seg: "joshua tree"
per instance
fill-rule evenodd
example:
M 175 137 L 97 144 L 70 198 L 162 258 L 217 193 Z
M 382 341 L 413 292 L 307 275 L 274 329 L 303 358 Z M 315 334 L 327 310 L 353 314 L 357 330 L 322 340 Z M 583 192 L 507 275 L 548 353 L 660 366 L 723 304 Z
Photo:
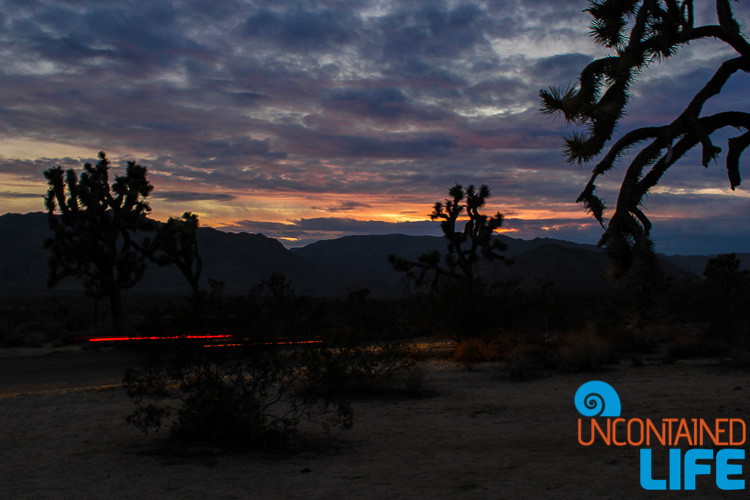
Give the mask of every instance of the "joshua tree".
M 591 31 L 596 42 L 612 50 L 613 55 L 593 61 L 582 70 L 578 86 L 540 91 L 543 112 L 549 114 L 561 113 L 569 123 L 586 126 L 586 131 L 567 137 L 563 148 L 569 162 L 589 163 L 602 152 L 609 142 L 631 96 L 631 88 L 637 75 L 655 60 L 664 60 L 674 55 L 682 45 L 704 39 L 721 40 L 737 54 L 725 60 L 680 114 L 671 123 L 636 129 L 626 133 L 612 144 L 594 168 L 590 180 L 578 198 L 606 230 L 598 244 L 605 246 L 618 271 L 628 269 L 634 255 L 647 256 L 653 252 L 649 234 L 652 224 L 640 208 L 645 196 L 660 180 L 665 171 L 695 146 L 701 145 L 703 167 L 718 158 L 721 149 L 712 142 L 711 136 L 720 129 L 730 127 L 744 132 L 729 139 L 725 161 L 731 190 L 740 184 L 740 156 L 750 143 L 750 113 L 730 110 L 704 116 L 703 109 L 709 99 L 720 93 L 726 82 L 738 71 L 750 72 L 750 45 L 741 32 L 729 0 L 715 0 L 717 23 L 696 27 L 694 20 L 694 2 L 690 0 L 600 0 L 591 2 L 587 12 L 593 16 Z M 614 211 L 607 225 L 604 221 L 605 203 L 594 193 L 597 178 L 611 170 L 624 154 L 637 147 L 641 149 L 630 162 L 622 183 Z
M 741 262 L 733 252 L 729 254 L 722 254 L 708 260 L 703 275 L 710 284 L 720 291 L 724 298 L 734 296 L 747 287 L 749 273 L 747 269 L 740 270 Z
M 142 277 L 146 267 L 146 258 L 139 243 L 135 239 L 137 231 L 153 228 L 153 222 L 147 219 L 150 208 L 146 199 L 154 188 L 147 179 L 147 168 L 132 162 L 128 162 L 125 176 L 117 176 L 113 185 L 109 184 L 109 161 L 104 152 L 100 152 L 97 165 L 86 163 L 79 179 L 74 169 L 63 171 L 60 166 L 44 171 L 49 187 L 45 203 L 49 216 L 49 223 L 54 235 L 44 243 L 51 251 L 48 285 L 52 287 L 67 276 L 81 277 L 88 293 L 96 297 L 109 297 L 114 331 L 121 334 L 123 323 L 121 291 L 135 285 Z
M 150 259 L 161 266 L 175 264 L 190 284 L 194 301 L 199 306 L 200 293 L 199 282 L 202 272 L 203 261 L 197 243 L 197 230 L 199 226 L 199 216 L 191 212 L 185 212 L 181 218 L 170 217 L 166 224 L 160 227 L 158 232 L 153 241 L 146 246 Z
M 430 215 L 431 220 L 441 220 L 440 227 L 448 243 L 448 252 L 445 257 L 443 266 L 440 262 L 440 251 L 435 251 L 422 254 L 417 261 L 409 261 L 391 254 L 387 258 L 396 270 L 405 272 L 421 283 L 429 273 L 434 273 L 435 283 L 441 275 L 462 282 L 471 290 L 475 282 L 474 268 L 478 260 L 479 252 L 488 260 L 507 260 L 499 253 L 506 250 L 506 245 L 498 239 L 492 237 L 494 231 L 502 226 L 503 216 L 499 211 L 493 216 L 480 214 L 479 210 L 485 206 L 486 200 L 491 195 L 488 186 L 482 185 L 478 191 L 470 184 L 465 190 L 459 183 L 449 189 L 449 197 L 443 202 L 436 202 Z M 465 208 L 468 218 L 462 230 L 457 231 L 456 225 Z M 418 269 L 418 274 L 413 273 Z

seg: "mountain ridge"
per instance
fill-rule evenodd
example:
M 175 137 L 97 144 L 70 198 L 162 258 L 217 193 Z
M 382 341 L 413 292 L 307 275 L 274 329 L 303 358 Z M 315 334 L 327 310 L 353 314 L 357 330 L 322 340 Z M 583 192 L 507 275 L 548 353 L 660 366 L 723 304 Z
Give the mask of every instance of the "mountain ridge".
M 385 235 L 355 235 L 315 242 L 299 248 L 287 249 L 276 239 L 253 233 L 231 233 L 208 227 L 199 227 L 197 240 L 205 263 L 200 286 L 207 288 L 209 279 L 225 283 L 225 294 L 236 295 L 246 293 L 255 285 L 275 272 L 285 274 L 299 294 L 326 296 L 338 296 L 366 287 L 376 296 L 390 296 L 404 294 L 404 275 L 394 270 L 387 261 L 387 255 L 392 253 L 409 260 L 416 260 L 420 254 L 434 250 L 445 252 L 446 244 L 444 238 L 436 236 L 413 236 L 397 233 Z M 610 268 L 605 252 L 594 245 L 543 237 L 525 240 L 498 234 L 497 238 L 508 245 L 506 256 L 515 262 L 511 267 L 499 262 L 480 262 L 477 272 L 489 280 L 511 281 L 525 287 L 533 287 L 543 283 L 553 283 L 563 289 L 577 290 L 610 287 L 601 276 Z M 48 253 L 43 247 L 44 240 L 51 236 L 45 212 L 26 214 L 7 214 L 0 216 L 0 290 L 20 293 L 46 290 Z M 176 268 L 151 266 L 135 290 L 154 293 L 187 294 L 190 288 Z M 709 256 L 678 256 L 659 256 L 666 272 L 681 279 L 700 280 Z M 69 277 L 58 285 L 60 290 L 83 290 L 79 281 Z M 750 262 L 750 254 L 738 254 L 744 264 Z

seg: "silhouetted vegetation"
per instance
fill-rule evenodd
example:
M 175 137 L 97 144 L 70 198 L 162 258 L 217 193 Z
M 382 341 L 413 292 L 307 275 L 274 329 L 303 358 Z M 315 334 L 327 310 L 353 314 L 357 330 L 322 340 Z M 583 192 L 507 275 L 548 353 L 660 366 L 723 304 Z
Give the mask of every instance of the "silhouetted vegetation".
M 84 276 L 88 292 L 96 298 L 106 294 L 120 302 L 120 291 L 136 284 L 148 263 L 177 266 L 193 290 L 187 302 L 173 298 L 143 299 L 129 327 L 140 335 L 176 339 L 130 344 L 143 350 L 143 364 L 127 373 L 123 383 L 136 408 L 127 421 L 148 433 L 166 427 L 174 438 L 230 446 L 275 448 L 289 442 L 303 420 L 318 423 L 325 429 L 352 427 L 354 419 L 350 401 L 353 397 L 414 396 L 426 393 L 420 353 L 411 341 L 416 337 L 447 338 L 456 342 L 446 357 L 471 369 L 481 363 L 502 361 L 511 380 L 526 380 L 557 372 L 598 372 L 628 356 L 634 365 L 643 364 L 642 353 L 659 353 L 664 363 L 691 356 L 727 356 L 733 346 L 747 346 L 749 317 L 744 305 L 750 297 L 750 281 L 735 255 L 721 255 L 707 262 L 704 282 L 674 282 L 662 272 L 652 251 L 630 260 L 626 285 L 571 293 L 549 280 L 524 285 L 511 281 L 491 281 L 483 266 L 494 260 L 509 262 L 501 253 L 507 249 L 492 233 L 503 225 L 502 213 L 490 216 L 479 213 L 490 194 L 488 187 L 452 186 L 447 200 L 435 204 L 430 218 L 440 221 L 448 253 L 429 252 L 412 261 L 389 255 L 390 263 L 420 286 L 419 292 L 405 297 L 376 298 L 364 287 L 339 298 L 300 296 L 289 279 L 278 271 L 248 286 L 245 295 L 227 295 L 223 281 L 209 278 L 207 292 L 199 288 L 204 263 L 197 244 L 198 216 L 188 212 L 161 225 L 148 219 L 146 198 L 153 188 L 146 179 L 146 169 L 131 162 L 125 177 L 118 177 L 110 190 L 107 178 L 108 161 L 102 152 L 98 166 L 85 165 L 80 181 L 72 170 L 64 177 L 60 167 L 46 172 L 50 184 L 47 205 L 55 236 L 46 245 L 52 249 L 51 282 L 67 276 Z M 92 319 L 67 312 L 63 342 L 73 341 L 75 333 L 89 329 Z M 0 329 L 0 342 L 7 345 L 17 341 L 17 324 L 9 320 Z M 113 304 L 111 310 L 117 331 L 123 328 L 122 306 Z M 223 341 L 212 342 L 194 338 L 206 333 L 227 335 Z M 55 336 L 45 325 L 38 344 Z
M 454 361 L 461 363 L 468 369 L 472 369 L 477 363 L 499 360 L 500 351 L 492 345 L 485 339 L 475 337 L 463 340 L 457 342 L 454 349 L 453 356 Z
M 396 270 L 403 272 L 420 287 L 431 278 L 430 295 L 431 308 L 442 311 L 439 317 L 446 319 L 446 327 L 454 332 L 456 338 L 480 335 L 487 325 L 488 312 L 492 306 L 486 293 L 487 283 L 475 275 L 480 256 L 488 262 L 499 260 L 511 263 L 501 253 L 508 248 L 503 242 L 493 237 L 494 231 L 502 227 L 503 215 L 498 211 L 493 217 L 480 213 L 490 195 L 488 185 L 483 185 L 477 190 L 472 184 L 465 188 L 458 183 L 448 190 L 450 198 L 435 203 L 429 218 L 440 221 L 440 226 L 447 243 L 447 252 L 441 262 L 441 252 L 435 251 L 421 254 L 415 262 L 390 254 L 388 260 Z M 456 227 L 465 220 L 462 228 Z M 440 277 L 449 278 L 441 282 Z
M 503 215 L 498 211 L 493 217 L 479 213 L 490 196 L 490 191 L 488 185 L 482 185 L 477 191 L 472 184 L 464 189 L 459 183 L 448 190 L 450 198 L 436 202 L 430 215 L 431 221 L 440 220 L 440 226 L 447 243 L 447 252 L 441 265 L 441 256 L 439 250 L 420 255 L 417 261 L 410 261 L 391 254 L 388 259 L 396 270 L 404 272 L 421 284 L 432 274 L 433 287 L 437 285 L 440 277 L 447 277 L 452 280 L 461 282 L 467 290 L 472 290 L 475 284 L 475 269 L 480 255 L 489 261 L 496 260 L 506 260 L 501 253 L 507 249 L 506 245 L 498 239 L 492 238 L 493 233 L 503 225 Z M 458 229 L 459 217 L 465 214 L 466 219 L 462 229 Z
M 149 261 L 161 265 L 176 265 L 191 285 L 195 308 L 200 306 L 201 295 L 198 284 L 202 269 L 202 259 L 197 247 L 196 232 L 199 223 L 197 215 L 187 212 L 180 219 L 170 218 L 167 223 L 161 224 L 148 218 L 151 209 L 147 199 L 155 187 L 147 180 L 147 168 L 132 161 L 127 162 L 125 176 L 117 176 L 110 187 L 109 178 L 110 160 L 101 151 L 96 165 L 85 163 L 80 178 L 72 168 L 64 172 L 60 166 L 44 171 L 49 187 L 45 202 L 53 235 L 44 244 L 50 250 L 48 286 L 53 287 L 65 277 L 82 278 L 87 293 L 96 299 L 108 297 L 110 301 L 110 311 L 114 333 L 121 334 L 123 329 L 122 291 L 136 285 L 143 276 Z M 152 239 L 148 233 L 156 233 Z
M 748 303 L 750 303 L 750 276 L 747 269 L 741 270 L 740 263 L 735 254 L 721 254 L 709 260 L 704 271 L 706 282 L 704 301 L 708 316 L 713 319 L 712 336 L 725 341 L 732 338 L 747 337 L 750 333 L 750 325 L 748 321 Z
M 578 199 L 606 229 L 600 240 L 620 272 L 628 268 L 633 258 L 652 254 L 651 223 L 641 208 L 648 191 L 659 182 L 666 170 L 696 146 L 701 145 L 703 167 L 718 158 L 721 149 L 712 142 L 711 136 L 720 129 L 731 127 L 745 132 L 728 140 L 726 164 L 730 187 L 734 190 L 740 183 L 739 158 L 750 143 L 750 113 L 729 110 L 703 116 L 703 110 L 710 98 L 720 93 L 729 79 L 738 71 L 750 71 L 750 45 L 743 35 L 728 0 L 716 0 L 717 24 L 696 27 L 693 0 L 633 1 L 602 0 L 591 2 L 587 11 L 593 18 L 591 29 L 595 41 L 615 54 L 591 62 L 581 73 L 578 86 L 540 91 L 544 113 L 561 114 L 570 123 L 586 127 L 584 132 L 573 134 L 566 139 L 563 150 L 569 162 L 589 163 L 602 152 L 611 139 L 633 93 L 632 88 L 638 74 L 654 61 L 666 60 L 676 54 L 681 46 L 704 39 L 721 40 L 738 55 L 724 61 L 678 117 L 668 124 L 641 128 L 626 133 L 612 145 L 594 168 L 592 176 Z M 604 218 L 605 202 L 594 194 L 598 177 L 611 171 L 623 156 L 636 148 L 640 149 L 632 158 L 625 174 L 614 211 L 607 224 Z
M 350 397 L 396 395 L 400 394 L 415 395 L 423 394 L 424 389 L 424 374 L 416 363 L 417 351 L 408 344 L 394 342 L 388 343 L 376 342 L 350 346 L 340 346 L 333 349 L 318 350 L 308 368 L 313 379 L 306 389 L 311 392 L 322 391 L 327 394 L 333 393 Z
M 49 187 L 45 203 L 49 216 L 49 223 L 54 235 L 44 245 L 51 250 L 49 282 L 50 288 L 68 276 L 81 277 L 88 293 L 95 297 L 109 297 L 114 331 L 121 334 L 123 323 L 121 291 L 135 285 L 141 278 L 146 268 L 146 256 L 142 250 L 142 242 L 136 241 L 136 233 L 151 228 L 151 223 L 147 218 L 150 208 L 146 199 L 154 188 L 147 179 L 147 168 L 132 162 L 128 163 L 125 176 L 117 176 L 113 185 L 109 184 L 109 161 L 104 152 L 100 152 L 97 165 L 86 163 L 80 177 L 71 169 L 64 172 L 60 166 L 44 171 Z
M 156 311 L 145 318 L 140 330 L 149 335 L 176 335 L 181 338 L 175 341 L 143 343 L 143 364 L 137 369 L 130 370 L 124 381 L 128 394 L 137 407 L 127 420 L 146 432 L 158 430 L 165 425 L 176 438 L 255 447 L 281 446 L 295 433 L 301 421 L 310 420 L 324 427 L 351 427 L 354 419 L 348 399 L 361 396 L 419 395 L 424 392 L 423 373 L 416 363 L 415 350 L 408 342 L 390 338 L 383 321 L 364 324 L 360 320 L 397 311 L 367 297 L 362 289 L 344 300 L 300 298 L 284 274 L 274 273 L 251 288 L 247 296 L 208 298 L 201 322 L 176 307 L 168 314 Z M 203 346 L 208 341 L 188 339 L 198 326 L 210 324 L 213 333 L 226 333 L 232 337 L 211 347 Z M 354 314 L 343 314 L 349 306 L 355 306 Z
M 160 266 L 175 265 L 190 284 L 194 306 L 200 309 L 203 297 L 199 285 L 203 267 L 203 261 L 197 243 L 197 230 L 199 226 L 199 216 L 190 212 L 185 212 L 181 218 L 170 217 L 165 225 L 160 227 L 153 241 L 147 241 L 145 249 L 149 259 Z
M 736 297 L 746 290 L 750 284 L 750 278 L 748 270 L 740 270 L 740 262 L 735 253 L 721 254 L 709 260 L 703 273 L 709 285 L 715 289 L 724 298 Z
M 269 342 L 242 343 L 233 347 L 204 348 L 201 342 L 197 344 L 189 339 L 169 344 L 169 349 L 153 348 L 140 369 L 128 371 L 123 383 L 136 408 L 127 420 L 145 432 L 157 431 L 166 424 L 173 437 L 191 441 L 203 441 L 235 447 L 276 447 L 284 444 L 295 432 L 302 419 L 319 423 L 325 430 L 335 426 L 349 429 L 354 421 L 351 407 L 346 400 L 329 391 L 309 389 L 319 375 L 316 370 L 317 349 L 284 346 Z

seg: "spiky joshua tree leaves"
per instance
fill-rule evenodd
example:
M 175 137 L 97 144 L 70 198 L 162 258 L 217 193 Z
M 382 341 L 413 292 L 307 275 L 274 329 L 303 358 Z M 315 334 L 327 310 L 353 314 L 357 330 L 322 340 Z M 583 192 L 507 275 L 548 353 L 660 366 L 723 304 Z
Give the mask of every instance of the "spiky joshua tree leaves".
M 506 250 L 506 245 L 501 241 L 492 237 L 494 231 L 502 226 L 504 216 L 498 211 L 493 217 L 480 213 L 490 195 L 490 188 L 483 184 L 477 191 L 472 184 L 465 189 L 459 183 L 449 189 L 449 198 L 435 203 L 430 217 L 433 221 L 440 220 L 440 227 L 448 243 L 448 251 L 441 265 L 440 252 L 436 251 L 426 253 L 420 256 L 417 261 L 409 261 L 391 254 L 388 258 L 396 270 L 403 271 L 416 278 L 418 282 L 423 282 L 428 274 L 433 273 L 436 280 L 442 276 L 463 282 L 470 288 L 474 285 L 475 279 L 474 270 L 480 254 L 488 260 L 506 260 L 501 253 Z M 464 211 L 467 218 L 462 230 L 456 228 Z
M 612 55 L 591 62 L 581 73 L 578 85 L 570 88 L 551 88 L 540 92 L 543 114 L 561 114 L 570 123 L 585 127 L 585 132 L 567 136 L 563 150 L 569 162 L 589 163 L 604 151 L 625 111 L 636 76 L 652 62 L 667 59 L 675 54 L 681 46 L 703 39 L 719 40 L 735 51 L 735 55 L 725 60 L 687 105 L 682 113 L 669 123 L 629 131 L 612 144 L 595 166 L 589 181 L 578 198 L 606 230 L 598 244 L 605 246 L 617 269 L 626 270 L 635 255 L 651 255 L 653 246 L 649 236 L 651 223 L 641 209 L 644 197 L 660 180 L 665 171 L 694 147 L 701 145 L 703 167 L 718 158 L 723 149 L 713 143 L 711 135 L 723 128 L 735 128 L 741 132 L 728 140 L 725 161 L 731 190 L 740 185 L 740 156 L 750 143 L 750 112 L 727 110 L 708 115 L 703 113 L 706 103 L 720 92 L 728 80 L 739 71 L 750 72 L 750 45 L 741 32 L 729 0 L 716 0 L 716 24 L 695 26 L 693 0 L 600 0 L 591 2 L 587 11 L 593 18 L 591 31 L 595 41 L 613 51 Z M 610 171 L 625 153 L 639 147 L 639 151 L 630 161 L 621 186 L 614 211 L 606 224 L 604 201 L 594 194 L 598 177 Z
M 96 297 L 109 297 L 114 330 L 117 334 L 122 332 L 122 312 L 121 291 L 135 285 L 142 277 L 146 267 L 146 258 L 139 243 L 135 238 L 137 231 L 151 228 L 153 223 L 146 218 L 151 209 L 146 199 L 154 189 L 147 179 L 147 168 L 132 162 L 128 162 L 125 176 L 116 176 L 114 184 L 109 184 L 109 161 L 104 152 L 100 152 L 97 164 L 86 163 L 79 178 L 74 170 L 63 171 L 60 166 L 44 171 L 49 187 L 45 202 L 53 235 L 44 245 L 51 250 L 48 284 L 53 287 L 61 280 L 70 276 L 81 277 L 88 293 Z
M 191 212 L 184 212 L 181 218 L 170 217 L 167 222 L 159 230 L 153 241 L 148 242 L 146 249 L 150 260 L 161 266 L 176 265 L 191 286 L 193 298 L 196 307 L 200 306 L 200 294 L 199 282 L 203 267 L 203 261 L 197 243 L 197 231 L 200 224 L 198 215 Z

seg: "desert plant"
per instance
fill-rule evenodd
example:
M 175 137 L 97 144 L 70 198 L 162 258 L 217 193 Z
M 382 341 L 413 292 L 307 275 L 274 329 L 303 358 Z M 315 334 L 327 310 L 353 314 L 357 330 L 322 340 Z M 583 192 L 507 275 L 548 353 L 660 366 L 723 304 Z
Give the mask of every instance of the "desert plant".
M 150 260 L 161 266 L 175 265 L 180 271 L 189 283 L 192 291 L 192 301 L 195 308 L 200 312 L 203 294 L 198 286 L 202 272 L 203 262 L 197 243 L 197 232 L 199 225 L 199 215 L 189 212 L 184 212 L 181 218 L 170 217 L 166 223 L 162 225 L 153 240 L 146 245 L 146 252 Z
M 500 260 L 509 262 L 501 253 L 508 247 L 501 241 L 492 237 L 494 232 L 502 226 L 504 216 L 498 211 L 493 217 L 479 213 L 490 196 L 490 188 L 484 184 L 477 190 L 473 185 L 463 188 L 459 183 L 449 189 L 449 197 L 443 202 L 436 202 L 430 215 L 431 221 L 440 220 L 440 227 L 448 243 L 448 252 L 444 258 L 444 266 L 440 262 L 440 254 L 437 250 L 420 255 L 417 261 L 410 261 L 391 254 L 387 257 L 394 269 L 404 272 L 419 283 L 424 282 L 429 273 L 434 275 L 433 283 L 437 283 L 440 276 L 462 281 L 470 292 L 475 283 L 474 271 L 479 257 L 478 251 L 487 260 Z M 456 227 L 465 209 L 467 219 L 462 230 Z
M 454 349 L 453 357 L 454 361 L 464 364 L 465 368 L 470 370 L 478 363 L 492 361 L 499 358 L 498 351 L 491 346 L 486 340 L 479 338 L 471 338 L 457 342 Z
M 729 254 L 722 254 L 708 260 L 703 274 L 716 301 L 721 303 L 722 316 L 728 319 L 733 317 L 743 310 L 747 299 L 747 293 L 750 288 L 750 272 L 746 269 L 740 270 L 741 262 L 733 252 Z
M 480 213 L 490 196 L 490 189 L 486 184 L 477 189 L 472 184 L 465 188 L 458 183 L 448 190 L 449 197 L 434 204 L 430 218 L 434 221 L 440 221 L 440 228 L 447 242 L 447 251 L 441 261 L 441 254 L 438 250 L 421 254 L 415 262 L 390 254 L 387 258 L 395 270 L 403 272 L 420 287 L 430 279 L 431 305 L 436 317 L 444 319 L 448 335 L 458 339 L 474 337 L 481 334 L 491 316 L 487 311 L 497 304 L 488 304 L 486 282 L 476 275 L 476 269 L 481 255 L 487 262 L 496 260 L 513 263 L 502 254 L 508 246 L 493 235 L 503 224 L 503 215 L 499 212 L 492 216 Z
M 61 280 L 70 276 L 82 277 L 88 294 L 97 297 L 109 297 L 114 331 L 120 334 L 123 324 L 121 291 L 135 285 L 142 277 L 146 268 L 146 258 L 134 236 L 137 232 L 154 226 L 147 218 L 150 208 L 146 199 L 154 189 L 147 179 L 147 169 L 133 162 L 128 162 L 125 176 L 117 176 L 113 185 L 109 184 L 109 161 L 104 152 L 100 152 L 97 165 L 86 163 L 80 177 L 71 169 L 64 172 L 60 166 L 44 171 L 49 187 L 45 202 L 53 235 L 44 245 L 51 250 L 48 286 L 53 287 Z
M 80 176 L 72 169 L 65 171 L 59 166 L 45 171 L 48 187 L 45 205 L 53 235 L 43 243 L 50 251 L 48 285 L 53 288 L 63 279 L 71 276 L 81 278 L 88 294 L 96 298 L 109 297 L 114 333 L 121 334 L 123 327 L 122 291 L 136 285 L 143 276 L 149 260 L 161 266 L 175 264 L 189 281 L 197 306 L 199 295 L 198 283 L 202 268 L 202 261 L 197 246 L 196 233 L 198 225 L 198 216 L 189 212 L 184 213 L 181 219 L 171 218 L 164 225 L 148 218 L 151 209 L 147 199 L 155 188 L 147 179 L 148 169 L 132 161 L 127 162 L 125 175 L 116 177 L 112 186 L 109 181 L 110 161 L 104 152 L 100 152 L 97 164 L 86 163 Z M 155 238 L 145 237 L 146 232 L 155 232 Z
M 616 363 L 618 360 L 613 342 L 609 339 L 605 338 L 594 324 L 588 324 L 582 329 L 573 331 L 564 336 L 556 351 L 557 365 L 560 370 L 572 372 L 599 371 L 606 365 Z
M 543 343 L 528 343 L 520 344 L 507 353 L 505 359 L 510 378 L 515 381 L 526 381 L 540 378 L 546 372 L 555 366 L 552 353 L 553 346 Z
M 144 432 L 157 431 L 166 424 L 173 436 L 182 439 L 254 447 L 276 446 L 295 433 L 298 425 L 304 419 L 317 423 L 327 430 L 335 426 L 349 429 L 353 423 L 351 407 L 347 401 L 327 391 L 300 390 L 300 386 L 310 386 L 314 377 L 308 360 L 318 358 L 308 349 L 285 347 L 271 344 L 207 349 L 186 340 L 166 358 L 162 353 L 151 353 L 140 369 L 127 371 L 124 381 L 125 390 L 137 408 L 126 419 Z
M 563 150 L 569 162 L 589 163 L 601 153 L 613 136 L 631 98 L 637 75 L 652 63 L 669 59 L 683 46 L 705 40 L 718 40 L 735 53 L 716 68 L 713 75 L 686 105 L 683 112 L 668 124 L 635 129 L 623 135 L 613 144 L 595 167 L 589 181 L 577 199 L 604 227 L 604 201 L 594 194 L 599 176 L 609 174 L 626 153 L 638 147 L 625 173 L 615 209 L 598 244 L 605 246 L 617 269 L 626 271 L 634 257 L 653 253 L 650 232 L 652 224 L 642 209 L 646 196 L 660 181 L 667 169 L 699 144 L 702 150 L 701 163 L 705 167 L 718 158 L 721 148 L 713 143 L 712 136 L 721 129 L 732 128 L 739 130 L 739 135 L 728 139 L 726 162 L 729 184 L 733 191 L 740 183 L 740 156 L 750 144 L 750 113 L 738 110 L 725 110 L 712 114 L 704 114 L 710 99 L 721 93 L 726 83 L 737 73 L 750 71 L 750 45 L 742 33 L 729 0 L 716 0 L 716 23 L 697 26 L 693 0 L 592 0 L 587 11 L 593 18 L 591 29 L 595 41 L 613 51 L 613 55 L 594 60 L 581 73 L 578 86 L 541 90 L 542 112 L 550 114 L 562 114 L 566 121 L 586 128 L 585 132 L 573 134 L 566 139 Z
M 681 332 L 675 335 L 668 344 L 667 351 L 668 360 L 673 360 L 715 356 L 720 357 L 729 355 L 732 351 L 729 344 L 721 336 L 711 335 L 710 332 L 689 331 L 687 332 Z
M 420 393 L 423 389 L 424 377 L 415 360 L 414 347 L 408 344 L 396 343 L 377 343 L 364 345 L 346 346 L 335 349 L 317 351 L 315 360 L 308 365 L 310 370 L 310 383 L 307 390 L 313 392 L 321 390 L 325 393 L 340 394 L 347 396 L 372 396 L 405 393 Z

